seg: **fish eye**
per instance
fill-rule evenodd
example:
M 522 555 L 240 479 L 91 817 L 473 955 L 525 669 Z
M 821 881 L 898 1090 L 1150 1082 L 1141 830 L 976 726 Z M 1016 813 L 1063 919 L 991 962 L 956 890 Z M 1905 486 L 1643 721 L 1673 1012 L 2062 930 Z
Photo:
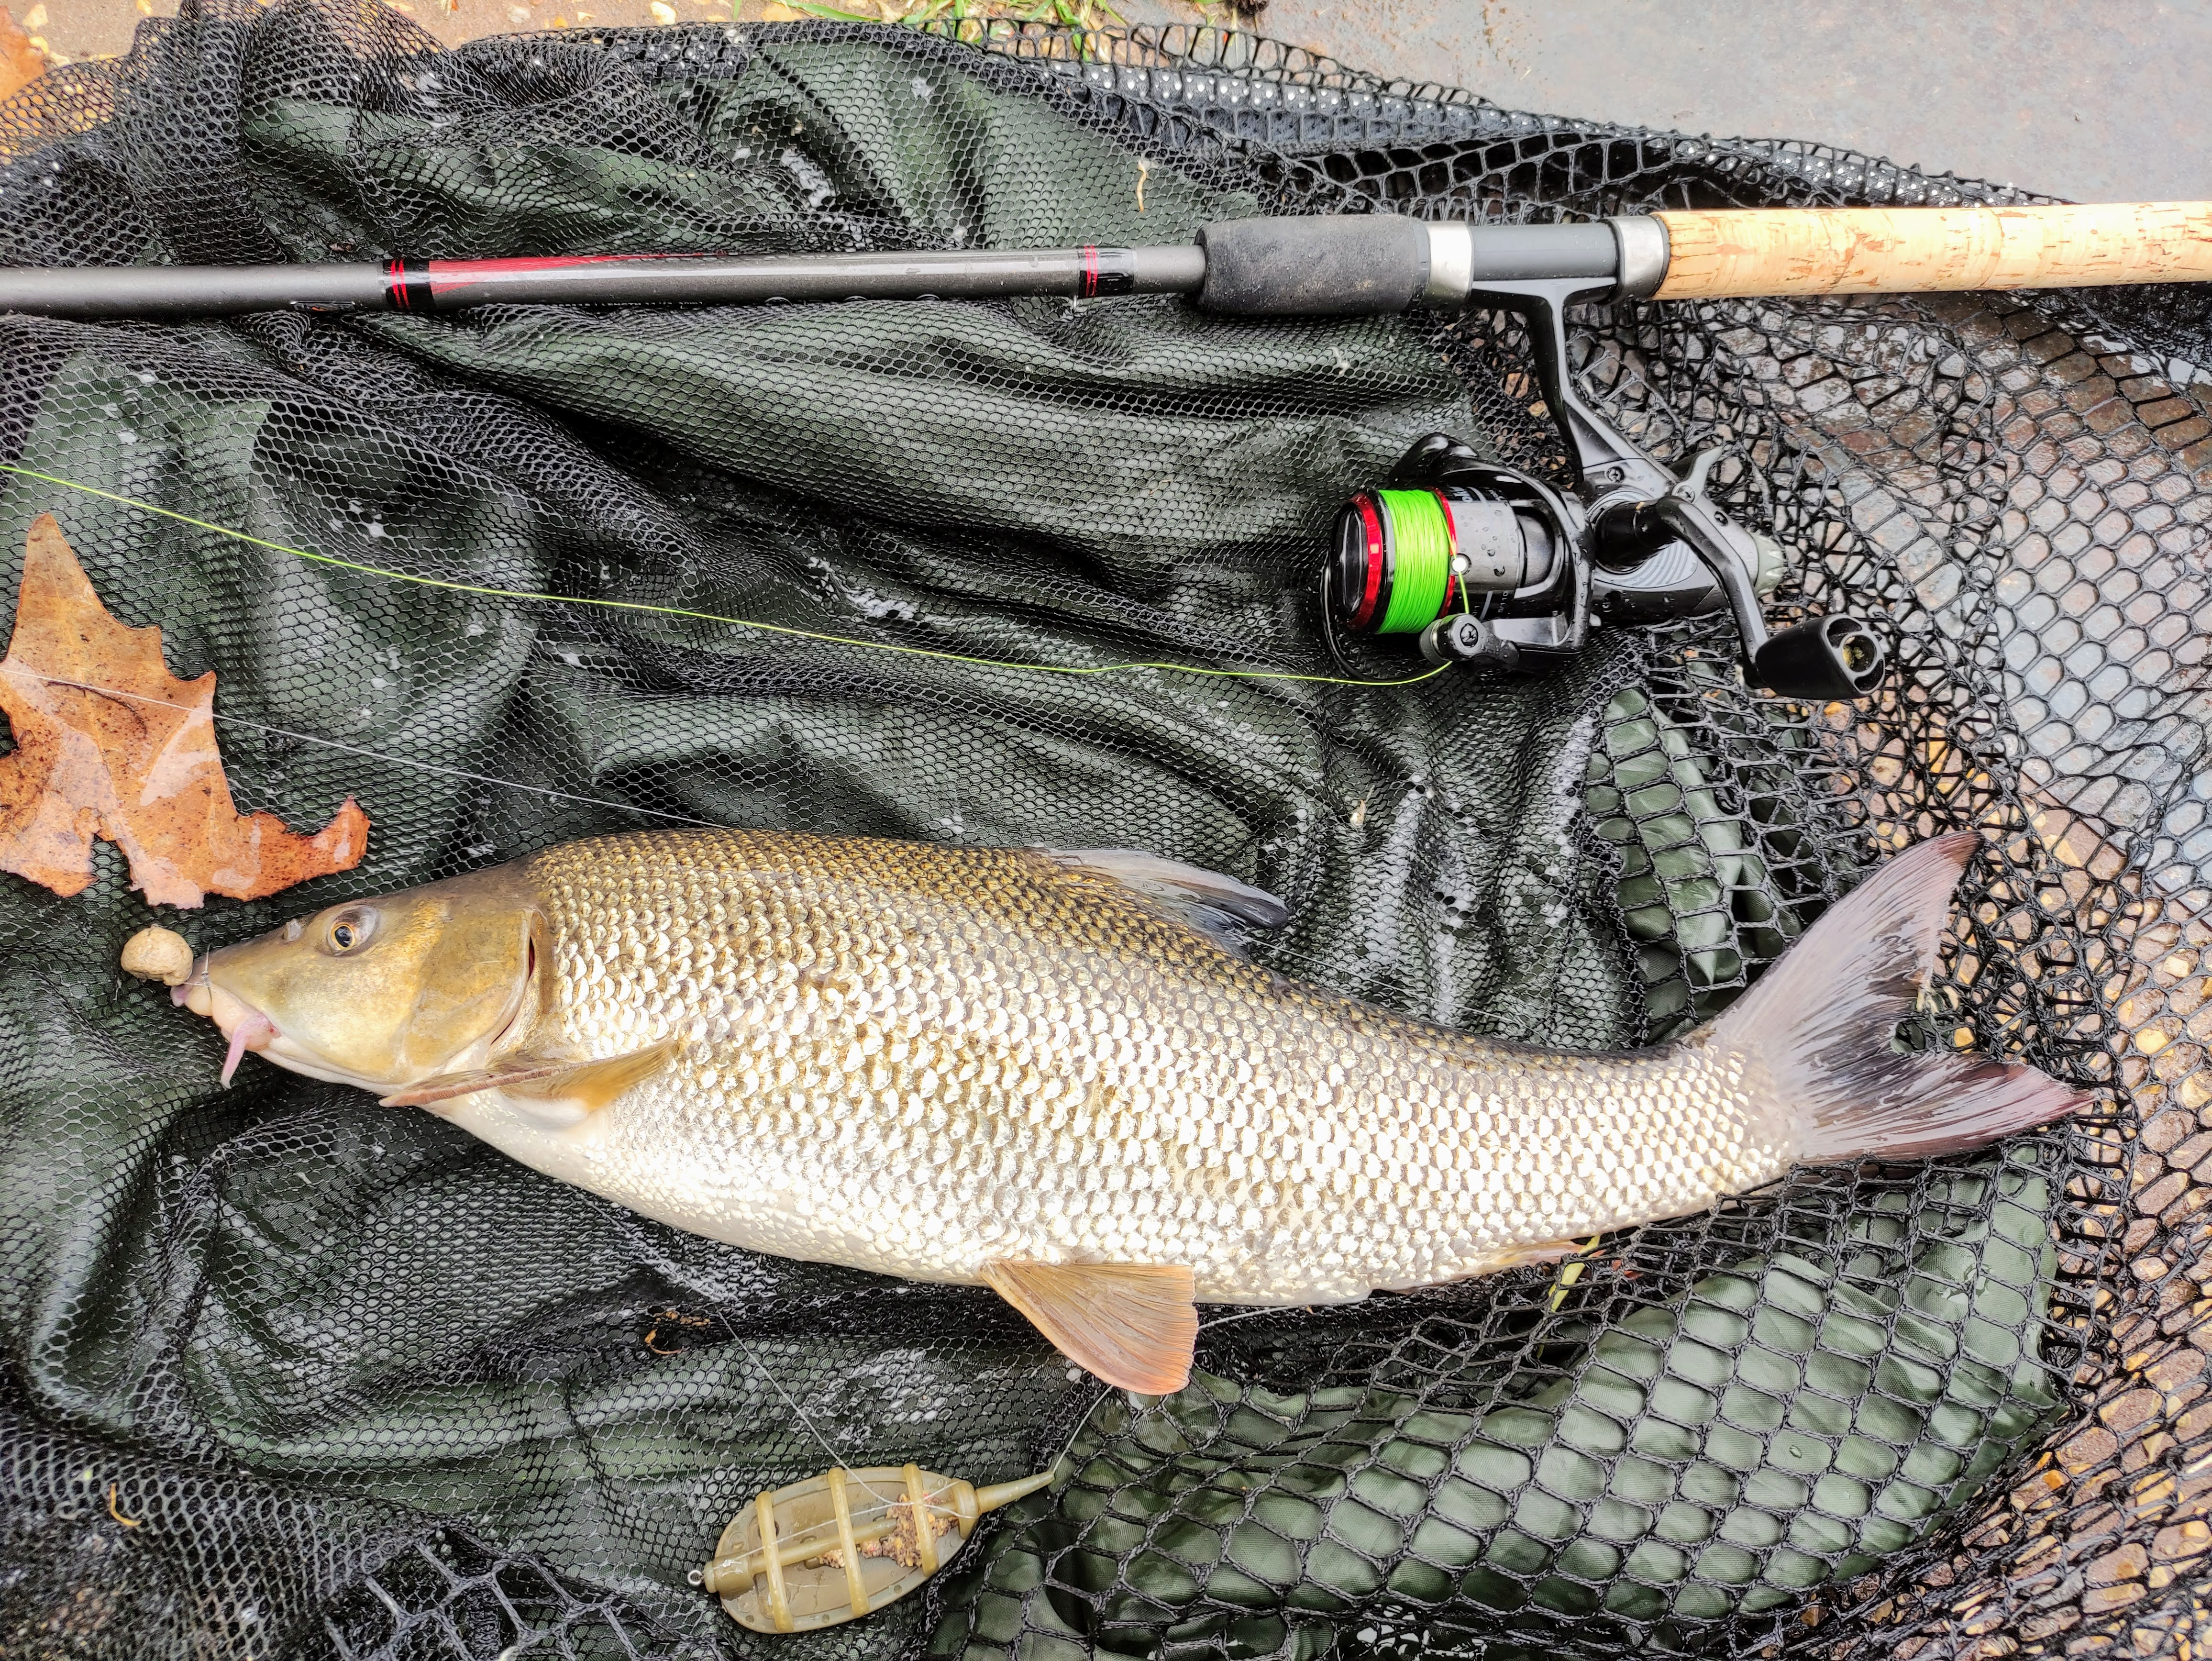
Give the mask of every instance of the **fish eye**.
M 367 943 L 374 933 L 376 914 L 373 909 L 366 907 L 349 907 L 334 915 L 325 930 L 325 948 L 336 956 L 357 950 Z

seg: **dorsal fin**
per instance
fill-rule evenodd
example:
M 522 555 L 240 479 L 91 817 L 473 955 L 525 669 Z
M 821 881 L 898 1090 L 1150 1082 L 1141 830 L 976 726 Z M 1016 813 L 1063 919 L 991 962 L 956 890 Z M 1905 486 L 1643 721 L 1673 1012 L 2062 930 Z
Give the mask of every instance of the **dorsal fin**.
M 1239 958 L 1244 955 L 1241 930 L 1277 928 L 1288 920 L 1289 910 L 1277 897 L 1233 878 L 1138 849 L 1038 850 L 1062 867 L 1109 879 L 1132 891 L 1152 910 L 1198 931 Z

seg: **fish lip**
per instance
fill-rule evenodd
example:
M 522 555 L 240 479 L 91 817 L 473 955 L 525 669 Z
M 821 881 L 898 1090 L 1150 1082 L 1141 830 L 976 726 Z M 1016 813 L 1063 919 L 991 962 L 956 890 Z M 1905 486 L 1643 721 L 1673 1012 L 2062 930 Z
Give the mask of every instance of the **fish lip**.
M 374 1088 L 355 1074 L 336 1067 L 298 1038 L 285 1032 L 272 1018 L 222 983 L 211 973 L 209 958 L 203 955 L 181 989 L 200 993 L 199 1005 L 188 997 L 178 1001 L 212 1020 L 227 1040 L 233 1039 L 241 1021 L 257 1021 L 264 1031 L 249 1037 L 244 1046 L 287 1070 L 323 1082 Z
M 205 1013 L 226 1038 L 231 1037 L 242 1022 L 257 1021 L 266 1025 L 273 1034 L 279 1031 L 272 1019 L 248 1001 L 208 977 L 201 983 L 207 989 L 209 1007 Z M 194 983 L 189 980 L 185 984 L 189 989 Z
M 221 982 L 211 971 L 208 957 L 203 956 L 195 965 L 194 974 L 177 990 L 187 995 L 177 1001 L 210 1019 L 234 1050 L 226 1059 L 226 1085 L 239 1057 L 248 1050 L 285 1068 L 331 1082 L 352 1082 L 347 1076 L 333 1071 L 301 1042 L 287 1034 L 270 1016 Z M 242 1028 L 247 1034 L 241 1043 L 238 1037 Z
M 195 959 L 191 971 L 185 980 L 171 989 L 170 995 L 173 1007 L 190 1007 L 192 993 L 197 990 L 205 994 L 210 987 L 209 976 L 210 953 L 202 952 Z M 195 1008 L 194 1013 L 207 1013 L 205 1010 Z

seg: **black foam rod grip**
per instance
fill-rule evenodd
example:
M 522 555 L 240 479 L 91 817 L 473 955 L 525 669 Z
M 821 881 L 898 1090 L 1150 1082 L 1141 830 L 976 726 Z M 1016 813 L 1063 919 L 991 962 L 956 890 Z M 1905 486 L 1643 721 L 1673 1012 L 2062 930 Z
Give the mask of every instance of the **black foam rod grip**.
M 1200 229 L 1195 238 L 1206 254 L 1205 278 L 1198 297 L 1201 307 L 1216 313 L 1255 316 L 1323 316 L 1367 315 L 1405 311 L 1420 299 L 1429 277 L 1429 238 L 1425 223 L 1388 213 L 1305 217 L 1265 217 L 1209 223 Z

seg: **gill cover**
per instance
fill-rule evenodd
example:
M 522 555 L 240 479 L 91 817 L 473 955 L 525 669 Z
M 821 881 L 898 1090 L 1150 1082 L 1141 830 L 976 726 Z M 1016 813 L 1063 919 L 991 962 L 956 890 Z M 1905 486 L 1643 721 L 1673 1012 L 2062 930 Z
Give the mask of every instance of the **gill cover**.
M 404 1086 L 459 1066 L 481 1066 L 498 1040 L 521 1031 L 535 1015 L 535 965 L 545 958 L 544 922 L 523 879 L 501 868 L 334 907 L 209 956 L 207 982 L 270 1020 L 278 1033 L 269 1058 L 317 1075 L 384 1087 Z

